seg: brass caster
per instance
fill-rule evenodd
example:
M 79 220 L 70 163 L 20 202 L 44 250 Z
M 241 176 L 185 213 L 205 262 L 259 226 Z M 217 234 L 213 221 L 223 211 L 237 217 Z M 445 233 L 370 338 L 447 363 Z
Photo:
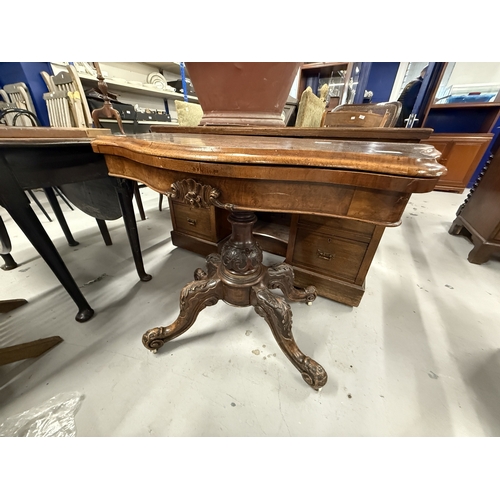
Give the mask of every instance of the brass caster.
M 153 352 L 151 353 L 155 354 L 159 351 L 156 349 L 155 349 L 151 351 Z
M 312 303 L 314 302 L 310 301 L 308 303 L 307 301 L 307 306 L 312 306 Z

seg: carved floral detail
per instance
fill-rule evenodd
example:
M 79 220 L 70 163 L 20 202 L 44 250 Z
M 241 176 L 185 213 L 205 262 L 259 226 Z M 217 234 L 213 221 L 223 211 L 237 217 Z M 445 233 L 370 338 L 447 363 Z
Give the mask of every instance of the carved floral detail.
M 196 208 L 207 208 L 212 205 L 229 210 L 233 209 L 235 205 L 229 204 L 223 204 L 218 201 L 220 194 L 219 190 L 209 185 L 204 185 L 191 178 L 174 182 L 171 186 L 171 191 L 165 194 L 170 197 L 180 202 L 188 204 Z
M 240 274 L 247 274 L 251 273 L 259 268 L 262 261 L 262 251 L 256 242 L 243 246 L 236 244 L 230 240 L 224 244 L 221 252 L 222 262 L 226 269 L 232 272 Z

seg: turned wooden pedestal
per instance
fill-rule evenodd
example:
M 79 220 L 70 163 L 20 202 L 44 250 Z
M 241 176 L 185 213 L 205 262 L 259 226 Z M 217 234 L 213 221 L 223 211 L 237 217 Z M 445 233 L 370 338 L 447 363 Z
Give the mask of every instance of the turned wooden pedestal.
M 299 371 L 308 385 L 317 390 L 324 386 L 327 380 L 327 374 L 321 365 L 301 352 L 292 336 L 292 314 L 290 306 L 284 299 L 270 292 L 271 289 L 279 288 L 288 300 L 306 302 L 310 305 L 316 297 L 315 287 L 310 286 L 303 290 L 296 289 L 293 285 L 293 272 L 291 266 L 283 263 L 269 267 L 262 265 L 262 251 L 253 237 L 252 230 L 257 218 L 252 212 L 241 212 L 235 211 L 228 217 L 232 227 L 232 235 L 222 248 L 221 254 L 210 254 L 207 258 L 207 272 L 199 268 L 195 271 L 195 280 L 184 287 L 180 297 L 180 312 L 176 321 L 169 326 L 153 328 L 144 334 L 143 343 L 145 347 L 155 352 L 165 343 L 181 335 L 193 325 L 199 313 L 208 306 L 215 305 L 220 299 L 231 305 L 241 307 L 252 306 L 258 314 L 266 320 L 278 344 L 286 356 Z

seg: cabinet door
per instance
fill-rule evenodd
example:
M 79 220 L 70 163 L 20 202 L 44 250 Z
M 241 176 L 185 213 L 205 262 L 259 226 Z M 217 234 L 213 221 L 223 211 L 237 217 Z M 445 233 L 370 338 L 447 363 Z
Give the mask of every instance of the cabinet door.
M 440 137 L 439 134 L 434 134 L 425 142 L 432 145 L 442 153 L 440 161 L 449 171 L 438 181 L 435 190 L 451 191 L 459 193 L 463 192 L 490 142 L 492 135 L 488 134 L 471 136 L 449 135 Z

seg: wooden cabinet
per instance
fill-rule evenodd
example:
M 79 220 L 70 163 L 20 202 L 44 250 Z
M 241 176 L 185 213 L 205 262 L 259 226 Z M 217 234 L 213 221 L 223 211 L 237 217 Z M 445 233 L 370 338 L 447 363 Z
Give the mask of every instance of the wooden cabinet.
M 433 146 L 440 151 L 442 155 L 439 162 L 447 167 L 448 171 L 438 182 L 435 189 L 439 190 L 456 192 L 460 193 L 465 189 L 480 160 L 483 156 L 494 134 L 462 134 L 458 135 L 450 134 L 433 134 L 425 142 Z
M 457 212 L 457 216 L 448 233 L 455 235 L 463 235 L 470 239 L 474 246 L 468 256 L 469 262 L 477 264 L 485 263 L 494 255 L 500 255 L 500 155 L 498 145 L 496 145 L 497 151 L 491 155 L 489 160 L 475 185 L 471 190 L 467 198 Z

